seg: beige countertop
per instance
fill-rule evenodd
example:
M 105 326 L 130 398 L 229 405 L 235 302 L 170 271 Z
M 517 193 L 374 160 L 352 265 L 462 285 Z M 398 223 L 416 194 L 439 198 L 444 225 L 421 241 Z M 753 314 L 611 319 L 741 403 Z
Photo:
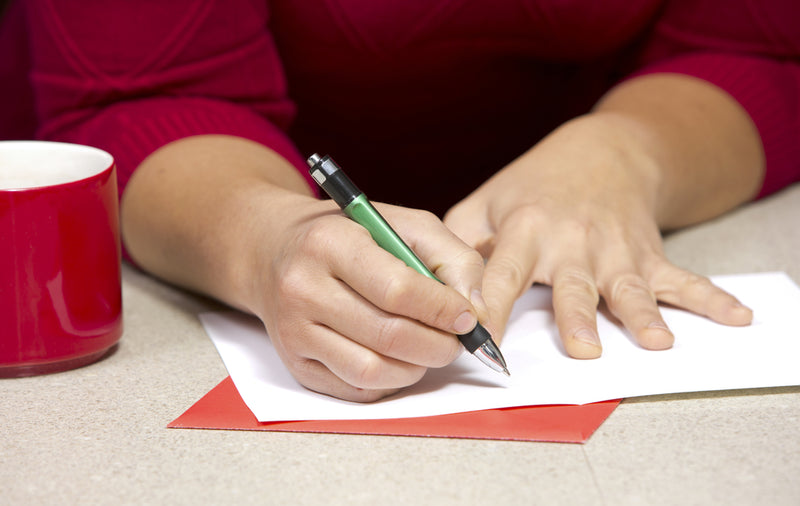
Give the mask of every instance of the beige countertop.
M 585 445 L 400 437 L 167 429 L 167 425 L 228 374 L 196 316 L 198 312 L 219 307 L 212 302 L 178 291 L 127 267 L 123 271 L 125 332 L 116 352 L 99 363 L 61 374 L 0 381 L 0 504 L 19 505 L 112 504 L 345 504 L 530 505 L 535 504 L 664 505 L 669 504 L 800 505 L 800 387 L 653 396 L 624 400 Z M 707 275 L 782 270 L 800 284 L 800 184 L 781 193 L 747 206 L 720 219 L 673 234 L 666 239 L 667 255 L 677 264 Z

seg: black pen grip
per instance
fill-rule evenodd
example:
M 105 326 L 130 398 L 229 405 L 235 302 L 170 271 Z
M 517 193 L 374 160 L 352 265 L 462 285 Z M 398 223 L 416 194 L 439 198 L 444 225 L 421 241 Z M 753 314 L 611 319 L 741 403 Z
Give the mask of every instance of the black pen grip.
M 474 353 L 478 348 L 491 338 L 491 335 L 479 322 L 472 331 L 466 334 L 458 336 L 459 340 L 470 353 Z
M 327 155 L 319 159 L 313 158 L 314 163 L 310 167 L 309 172 L 322 189 L 343 209 L 347 207 L 350 203 L 362 193 L 330 156 Z

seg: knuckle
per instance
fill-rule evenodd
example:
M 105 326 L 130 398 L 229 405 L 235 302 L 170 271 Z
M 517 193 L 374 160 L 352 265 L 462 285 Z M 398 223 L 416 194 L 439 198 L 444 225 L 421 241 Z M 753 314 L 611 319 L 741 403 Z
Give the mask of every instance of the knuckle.
M 447 329 L 451 327 L 455 315 L 459 314 L 462 309 L 459 305 L 452 303 L 446 292 L 442 289 L 443 294 L 441 298 L 437 298 L 436 302 L 428 304 L 427 312 L 420 321 L 426 323 L 440 329 Z
M 565 237 L 578 238 L 585 241 L 592 233 L 595 227 L 591 222 L 577 219 L 568 219 L 559 225 L 560 230 Z
M 576 330 L 580 328 L 593 326 L 595 321 L 596 315 L 594 307 L 585 306 L 575 306 L 565 311 L 557 311 L 556 318 L 558 327 L 562 329 L 570 329 L 569 332 L 562 332 L 570 336 Z
M 494 259 L 494 267 L 493 274 L 495 279 L 500 283 L 504 285 L 517 286 L 522 286 L 526 277 L 522 266 L 511 258 L 507 257 L 502 257 L 500 258 Z
M 443 265 L 440 269 L 460 268 L 481 269 L 484 267 L 484 258 L 478 251 L 465 245 L 464 247 L 451 256 L 447 263 Z
M 330 232 L 330 228 L 325 220 L 319 219 L 314 221 L 297 237 L 297 247 L 301 249 L 308 250 L 314 252 L 323 252 L 329 250 L 333 239 Z
M 453 362 L 461 355 L 464 348 L 455 335 L 447 333 L 438 333 L 435 338 L 432 344 L 425 347 L 426 352 L 424 357 L 419 363 L 425 367 L 436 368 L 445 367 Z
M 276 322 L 274 329 L 270 329 L 270 338 L 282 359 L 290 369 L 308 369 L 310 364 L 306 363 L 311 359 L 307 359 L 308 350 L 312 343 L 309 337 L 310 333 L 300 329 L 304 328 L 295 321 L 287 321 L 283 320 Z
M 469 206 L 462 200 L 448 209 L 445 213 L 442 221 L 446 224 L 450 224 L 454 221 L 458 221 L 460 218 L 468 216 Z
M 305 277 L 299 269 L 289 268 L 280 273 L 276 281 L 278 294 L 281 301 L 288 300 L 293 300 L 300 293 L 306 284 Z
M 375 341 L 374 350 L 384 355 L 393 356 L 398 348 L 402 346 L 403 342 L 403 337 L 399 327 L 401 322 L 400 318 L 382 318 L 380 323 L 377 328 L 374 335 Z
M 515 227 L 534 227 L 539 225 L 542 220 L 542 206 L 532 203 L 527 203 L 519 206 L 511 212 L 508 218 L 510 224 Z
M 372 403 L 396 392 L 394 389 L 390 390 L 369 389 L 354 387 L 351 393 L 347 396 L 347 400 L 354 402 L 365 403 Z
M 701 287 L 699 288 L 712 286 L 712 284 L 709 278 L 696 274 L 690 271 L 678 268 L 672 268 L 667 270 L 670 276 L 664 276 L 664 282 L 676 287 L 686 288 Z
M 410 288 L 407 282 L 402 278 L 394 276 L 388 276 L 377 282 L 382 283 L 380 294 L 380 306 L 391 312 L 395 312 L 408 298 Z
M 290 356 L 285 358 L 284 357 L 284 362 L 291 375 L 300 383 L 305 386 L 308 386 L 315 374 L 320 363 L 315 360 L 300 356 Z
M 411 212 L 412 219 L 417 222 L 422 226 L 432 226 L 440 223 L 440 219 L 433 213 L 429 211 L 425 210 L 417 209 L 412 209 Z
M 340 388 L 325 387 L 318 379 L 320 367 L 326 366 L 317 360 L 301 357 L 293 357 L 286 361 L 287 367 L 292 375 L 298 382 L 311 390 L 342 398 L 348 401 L 366 403 L 373 402 L 396 392 L 397 388 L 388 389 L 363 387 L 344 378 L 344 385 Z
M 450 279 L 460 279 L 465 272 L 472 274 L 483 272 L 485 265 L 483 256 L 477 251 L 466 247 L 457 253 L 447 262 L 441 266 L 436 271 L 436 275 L 447 282 Z
M 613 305 L 618 305 L 631 298 L 645 296 L 655 303 L 655 297 L 647 282 L 641 277 L 631 273 L 617 276 L 611 281 L 608 289 L 604 291 L 604 295 L 607 301 Z
M 691 290 L 708 290 L 714 288 L 712 281 L 707 277 L 696 274 L 686 271 L 683 281 L 684 286 Z
M 658 299 L 668 303 L 683 305 L 690 301 L 709 296 L 716 288 L 709 278 L 681 269 L 675 269 L 671 275 L 660 282 L 656 291 Z
M 374 388 L 381 384 L 381 380 L 383 375 L 383 363 L 379 356 L 371 354 L 363 358 L 358 362 L 353 364 L 352 371 L 352 378 L 348 383 L 359 388 Z
M 599 292 L 596 284 L 591 275 L 582 269 L 568 268 L 561 271 L 554 279 L 554 291 L 558 292 L 556 298 L 572 302 L 573 303 L 577 300 L 589 300 L 596 306 L 599 302 Z
M 458 339 L 449 335 L 447 341 L 441 347 L 441 352 L 437 354 L 433 354 L 433 362 L 430 367 L 443 367 L 449 365 L 459 357 L 463 353 L 463 348 Z
M 484 269 L 484 260 L 483 255 L 476 250 L 471 248 L 465 250 L 459 255 L 457 259 L 460 264 L 464 266 L 469 268 L 480 269 Z
M 314 317 L 310 318 L 316 306 L 313 293 L 309 289 L 309 277 L 299 269 L 292 269 L 278 276 L 274 290 L 274 311 L 278 316 L 274 316 L 274 324 L 279 332 L 285 335 L 302 336 L 301 321 L 312 321 Z

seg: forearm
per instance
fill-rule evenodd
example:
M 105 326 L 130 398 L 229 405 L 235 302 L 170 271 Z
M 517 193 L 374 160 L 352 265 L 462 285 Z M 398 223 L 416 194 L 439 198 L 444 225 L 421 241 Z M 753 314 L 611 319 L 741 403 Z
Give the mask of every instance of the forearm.
M 212 296 L 240 309 L 252 310 L 252 267 L 258 259 L 251 258 L 257 250 L 246 246 L 266 239 L 270 229 L 268 223 L 279 224 L 287 220 L 280 215 L 283 201 L 312 196 L 308 186 L 294 167 L 271 150 L 257 143 L 234 137 L 209 135 L 185 138 L 169 144 L 158 150 L 143 161 L 126 187 L 121 206 L 121 218 L 124 243 L 131 257 L 144 269 L 170 282 Z M 271 216 L 260 216 L 252 210 L 255 205 L 266 200 L 268 204 L 257 208 L 275 210 Z M 258 219 L 258 227 L 252 225 Z
M 674 74 L 651 74 L 627 81 L 612 89 L 598 104 L 593 113 L 617 124 L 630 137 L 622 142 L 632 141 L 653 164 L 642 169 L 648 173 L 645 178 L 652 186 L 653 209 L 658 225 L 663 229 L 672 229 L 709 219 L 752 199 L 758 193 L 764 172 L 764 155 L 758 132 L 744 109 L 722 90 L 700 79 Z

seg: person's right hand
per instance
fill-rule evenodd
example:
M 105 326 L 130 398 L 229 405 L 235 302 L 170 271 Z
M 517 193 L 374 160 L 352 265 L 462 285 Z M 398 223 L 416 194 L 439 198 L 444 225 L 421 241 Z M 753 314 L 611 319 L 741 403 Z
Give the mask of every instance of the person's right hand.
M 364 228 L 347 218 L 333 202 L 315 199 L 297 169 L 278 154 L 255 142 L 230 136 L 208 135 L 179 139 L 159 149 L 141 163 L 126 187 L 121 208 L 122 231 L 128 254 L 141 268 L 177 285 L 203 293 L 261 318 L 285 366 L 301 384 L 312 390 L 354 401 L 373 401 L 418 381 L 429 367 L 442 367 L 455 359 L 463 349 L 455 334 L 469 332 L 488 312 L 479 296 L 483 271 L 482 256 L 461 241 L 430 213 L 376 204 L 390 224 L 445 285 L 421 275 L 378 246 Z
M 418 381 L 428 368 L 446 366 L 464 350 L 455 335 L 467 333 L 486 312 L 480 293 L 483 264 L 482 257 L 453 234 L 431 213 L 392 206 L 376 204 L 382 214 L 420 258 L 446 285 L 418 273 L 378 246 L 364 228 L 347 218 L 334 203 L 299 195 L 286 195 L 277 214 L 273 211 L 270 226 L 262 228 L 264 235 L 254 234 L 258 244 L 251 245 L 258 256 L 253 270 L 251 310 L 262 319 L 277 351 L 292 375 L 306 388 L 348 400 L 367 402 L 381 398 Z

